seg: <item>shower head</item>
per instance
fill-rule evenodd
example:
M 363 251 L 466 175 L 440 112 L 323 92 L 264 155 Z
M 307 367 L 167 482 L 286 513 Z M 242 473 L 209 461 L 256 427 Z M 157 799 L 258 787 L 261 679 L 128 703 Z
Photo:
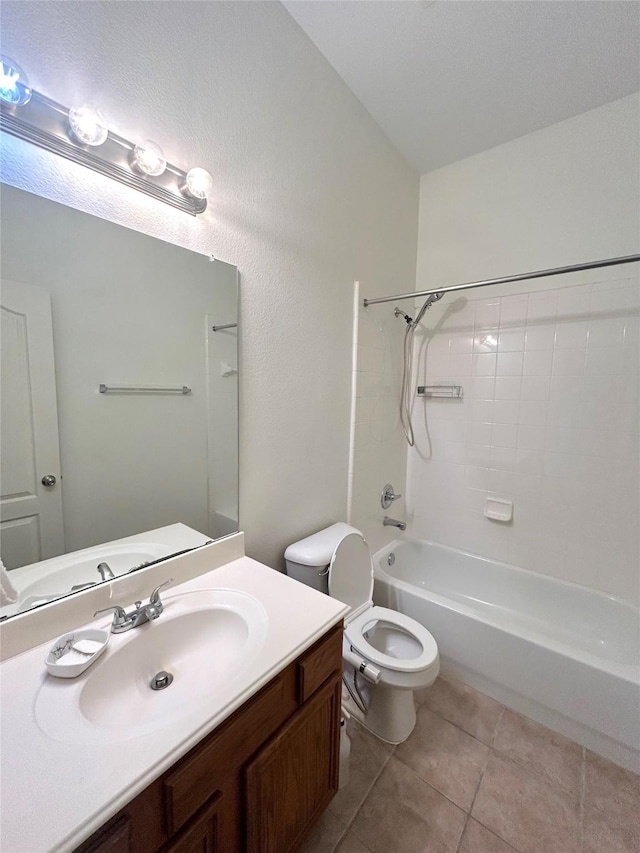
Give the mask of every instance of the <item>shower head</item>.
M 413 319 L 396 306 L 394 312 L 394 316 L 397 317 L 401 316 L 410 327 L 413 323 Z
M 439 293 L 430 294 L 425 301 L 425 302 L 413 322 L 413 328 L 417 327 L 426 312 L 433 304 L 444 296 L 444 292 L 437 292 Z

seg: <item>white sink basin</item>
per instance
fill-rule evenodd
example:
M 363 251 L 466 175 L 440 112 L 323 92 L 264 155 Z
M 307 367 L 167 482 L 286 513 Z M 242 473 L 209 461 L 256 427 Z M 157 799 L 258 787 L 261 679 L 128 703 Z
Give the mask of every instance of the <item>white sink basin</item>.
M 203 590 L 164 597 L 164 611 L 158 619 L 119 635 L 113 635 L 106 653 L 78 679 L 64 680 L 47 676 L 36 697 L 35 712 L 39 727 L 53 739 L 77 743 L 102 743 L 128 740 L 162 729 L 200 710 L 208 703 L 216 704 L 238 676 L 248 667 L 263 645 L 267 631 L 267 616 L 261 604 L 249 595 L 231 590 Z M 151 690 L 151 680 L 162 670 L 173 675 L 173 683 L 161 690 Z

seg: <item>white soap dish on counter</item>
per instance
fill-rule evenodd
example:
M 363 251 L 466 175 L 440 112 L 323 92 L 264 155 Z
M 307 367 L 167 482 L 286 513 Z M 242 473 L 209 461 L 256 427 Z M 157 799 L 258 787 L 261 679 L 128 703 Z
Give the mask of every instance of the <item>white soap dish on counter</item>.
M 45 660 L 46 668 L 52 676 L 66 678 L 74 678 L 81 674 L 96 661 L 106 648 L 110 638 L 110 632 L 96 629 L 85 629 L 66 634 L 58 638 L 50 649 Z

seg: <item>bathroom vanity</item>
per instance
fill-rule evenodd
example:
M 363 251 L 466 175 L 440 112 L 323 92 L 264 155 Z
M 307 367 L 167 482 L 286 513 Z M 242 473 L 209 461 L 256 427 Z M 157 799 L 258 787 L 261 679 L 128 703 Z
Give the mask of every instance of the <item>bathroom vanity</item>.
M 0 847 L 13 852 L 78 851 L 85 853 L 140 853 L 202 851 L 221 853 L 285 853 L 296 850 L 337 789 L 338 767 L 342 620 L 349 608 L 242 555 L 244 537 L 237 535 L 50 605 L 4 623 L 13 655 L 1 664 L 3 727 Z M 65 631 L 87 626 L 108 628 L 110 616 L 87 622 L 96 608 L 144 598 L 169 576 L 186 578 L 163 592 L 164 611 L 157 620 L 114 636 L 101 658 L 77 679 L 55 679 L 46 673 L 43 660 L 54 639 Z M 165 691 L 151 691 L 148 678 L 161 668 L 173 672 L 174 680 Z M 39 644 L 19 650 L 22 618 L 29 619 Z
M 342 632 L 341 626 L 336 626 L 171 768 L 161 776 L 78 849 L 78 853 L 136 853 L 164 850 L 179 853 L 197 850 L 234 853 L 286 853 L 295 848 L 337 790 Z

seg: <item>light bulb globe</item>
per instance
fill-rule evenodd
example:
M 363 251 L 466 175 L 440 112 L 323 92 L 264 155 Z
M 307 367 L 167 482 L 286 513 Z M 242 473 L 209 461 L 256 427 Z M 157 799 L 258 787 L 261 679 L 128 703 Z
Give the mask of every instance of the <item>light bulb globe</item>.
M 213 184 L 212 176 L 204 169 L 199 167 L 194 167 L 187 172 L 184 190 L 188 195 L 197 200 L 203 200 L 207 198 L 211 191 Z
M 8 57 L 0 56 L 0 100 L 13 106 L 22 106 L 26 104 L 31 100 L 32 90 L 26 75 L 19 65 L 13 60 Z
M 165 171 L 167 163 L 164 153 L 160 146 L 156 143 L 150 140 L 145 140 L 135 146 L 131 159 L 132 167 L 138 172 L 147 176 L 159 176 Z
M 102 113 L 97 108 L 86 104 L 81 106 L 73 108 L 69 110 L 69 123 L 73 136 L 80 142 L 86 145 L 93 146 L 98 146 L 104 143 L 108 136 L 108 128 L 106 120 Z

